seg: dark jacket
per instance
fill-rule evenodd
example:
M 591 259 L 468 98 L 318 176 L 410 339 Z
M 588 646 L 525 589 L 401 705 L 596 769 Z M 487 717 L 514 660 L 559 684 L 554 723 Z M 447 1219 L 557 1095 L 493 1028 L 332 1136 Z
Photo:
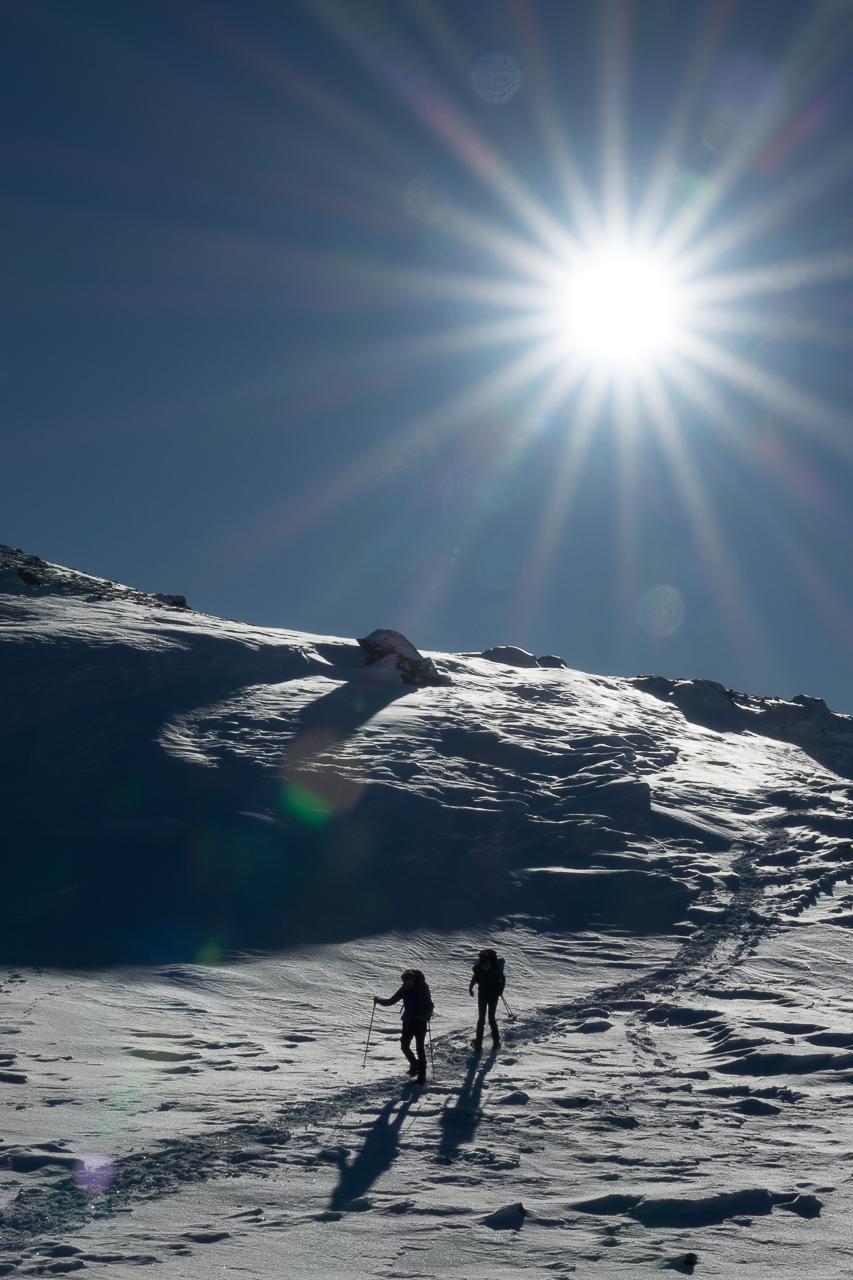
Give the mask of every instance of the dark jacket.
M 434 1008 L 429 987 L 425 981 L 408 988 L 402 986 L 388 999 L 378 999 L 376 1003 L 386 1006 L 390 1006 L 402 1000 L 403 1006 L 401 1017 L 409 1020 L 429 1022 Z
M 496 957 L 488 969 L 482 968 L 478 962 L 473 967 L 470 989 L 478 985 L 482 994 L 487 995 L 502 995 L 505 986 L 504 965 L 504 960 Z

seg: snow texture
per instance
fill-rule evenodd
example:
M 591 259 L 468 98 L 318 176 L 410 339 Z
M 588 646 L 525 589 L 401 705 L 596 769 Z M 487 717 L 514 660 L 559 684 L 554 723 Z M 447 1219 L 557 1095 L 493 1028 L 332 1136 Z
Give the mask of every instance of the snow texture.
M 123 1279 L 145 1264 L 165 1264 L 164 1275 L 485 1277 L 647 1274 L 849 1276 L 853 898 L 853 723 L 810 696 L 787 700 L 739 694 L 708 681 L 601 678 L 506 648 L 465 655 L 422 655 L 398 632 L 376 632 L 359 642 L 239 624 L 189 610 L 179 595 L 153 596 L 0 547 L 6 912 L 0 946 L 0 1275 L 90 1274 Z M 434 1072 L 423 1091 L 404 1077 L 397 1010 L 378 1008 L 365 1058 L 372 994 L 390 994 L 403 967 L 422 967 L 432 987 Z M 471 1055 L 470 963 L 487 944 L 507 959 L 501 1049 Z

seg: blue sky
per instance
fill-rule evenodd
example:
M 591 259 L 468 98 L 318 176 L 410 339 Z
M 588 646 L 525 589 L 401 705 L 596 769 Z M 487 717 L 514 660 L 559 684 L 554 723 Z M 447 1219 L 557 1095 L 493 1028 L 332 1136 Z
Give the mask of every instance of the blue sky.
M 253 621 L 349 635 L 398 626 L 421 648 L 468 649 L 512 642 L 597 672 L 706 676 L 754 693 L 815 693 L 852 712 L 851 423 L 853 278 L 853 9 L 798 0 L 590 2 L 547 0 L 290 0 L 14 1 L 5 5 L 2 62 L 4 289 L 0 305 L 0 392 L 4 464 L 2 540 L 64 563 L 155 590 L 183 591 L 196 607 Z M 651 382 L 617 370 L 549 395 L 574 356 L 546 351 L 542 304 L 518 301 L 567 271 L 562 245 L 612 243 L 635 225 L 657 178 L 656 237 L 689 227 L 682 252 L 697 254 L 719 301 L 699 345 L 660 360 Z

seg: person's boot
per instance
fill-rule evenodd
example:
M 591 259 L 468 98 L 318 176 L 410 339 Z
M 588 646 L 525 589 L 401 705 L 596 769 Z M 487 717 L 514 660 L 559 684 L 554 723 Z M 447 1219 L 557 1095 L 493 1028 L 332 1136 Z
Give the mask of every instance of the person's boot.
M 501 1039 L 499 1035 L 495 1035 L 492 1039 L 492 1044 L 493 1050 L 499 1049 L 501 1045 Z
M 471 1045 L 475 1052 L 480 1052 L 482 1048 L 482 1037 L 476 1037 L 471 1041 Z
M 425 1085 L 426 1081 L 426 1073 L 425 1068 L 418 1071 L 416 1083 L 420 1086 Z
M 417 1062 L 413 1062 L 409 1064 L 408 1071 L 408 1075 L 411 1077 L 417 1076 L 419 1073 L 419 1068 Z

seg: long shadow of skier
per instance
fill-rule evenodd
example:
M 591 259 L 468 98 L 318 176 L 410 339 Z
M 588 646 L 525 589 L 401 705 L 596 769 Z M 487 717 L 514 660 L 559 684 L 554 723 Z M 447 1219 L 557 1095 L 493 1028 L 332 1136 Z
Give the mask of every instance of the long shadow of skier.
M 393 1099 L 386 1104 L 370 1127 L 361 1150 L 357 1152 L 348 1164 L 342 1152 L 339 1157 L 339 1180 L 330 1197 L 329 1209 L 339 1211 L 345 1211 L 368 1190 L 379 1177 L 389 1169 L 399 1153 L 399 1138 L 402 1125 L 415 1097 L 413 1092 L 400 1100 Z
M 492 1049 L 485 1061 L 473 1055 L 455 1104 L 445 1106 L 440 1118 L 442 1132 L 438 1154 L 451 1162 L 455 1159 L 462 1144 L 471 1141 L 482 1117 L 480 1104 L 486 1076 L 496 1062 L 496 1050 Z

